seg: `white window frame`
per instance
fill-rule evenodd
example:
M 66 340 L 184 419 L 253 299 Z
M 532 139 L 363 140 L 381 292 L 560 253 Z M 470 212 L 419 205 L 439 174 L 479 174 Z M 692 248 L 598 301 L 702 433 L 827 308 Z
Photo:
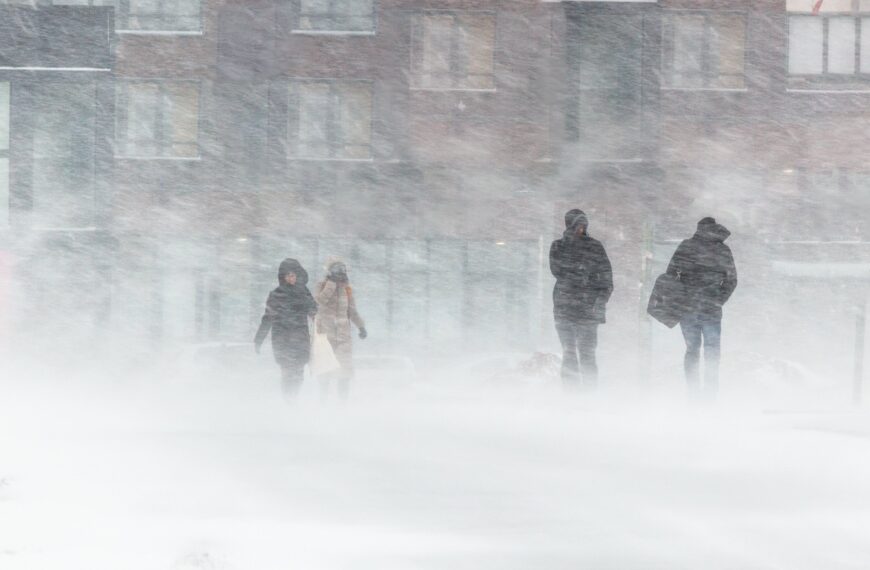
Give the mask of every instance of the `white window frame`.
M 208 0 L 198 0 L 198 17 L 199 25 L 198 29 L 184 30 L 186 29 L 174 29 L 162 26 L 159 28 L 144 28 L 140 29 L 128 27 L 130 18 L 130 0 L 115 0 L 116 21 L 124 24 L 116 29 L 116 34 L 123 35 L 166 35 L 189 36 L 203 36 L 203 15 L 202 2 Z M 159 11 L 155 17 L 158 18 L 167 18 L 167 12 L 162 8 L 167 4 L 175 3 L 175 0 L 156 0 L 160 5 Z
M 827 12 L 814 15 L 806 12 L 789 12 L 787 21 L 789 49 L 787 51 L 787 58 L 786 67 L 789 77 L 810 79 L 817 78 L 832 82 L 861 78 L 870 78 L 870 48 L 868 48 L 866 67 L 868 71 L 862 71 L 862 36 L 870 33 L 870 11 L 861 11 L 854 9 L 849 12 Z M 792 24 L 795 18 L 806 19 L 816 19 L 822 21 L 822 70 L 818 73 L 792 73 L 790 59 L 792 35 Z M 830 22 L 833 19 L 848 19 L 854 21 L 854 71 L 850 73 L 835 73 L 829 71 Z
M 746 92 L 746 60 L 749 25 L 749 20 L 745 12 L 736 10 L 722 11 L 698 10 L 668 10 L 663 13 L 661 51 L 661 90 L 666 91 L 702 91 L 725 92 Z M 695 87 L 673 85 L 672 78 L 666 71 L 666 62 L 668 41 L 665 37 L 666 27 L 673 24 L 664 21 L 682 15 L 704 16 L 704 31 L 702 51 L 700 55 L 703 86 Z M 717 17 L 722 15 L 742 16 L 744 25 L 743 60 L 743 72 L 741 76 L 744 85 L 740 87 L 726 87 L 710 86 L 711 82 L 715 81 L 720 75 L 713 75 L 710 71 L 711 64 L 709 52 L 709 48 L 713 27 L 710 22 Z M 673 40 L 669 40 L 673 50 Z
M 377 0 L 372 0 L 371 25 L 371 29 L 367 30 L 332 29 L 316 28 L 307 29 L 299 27 L 299 22 L 304 15 L 302 14 L 301 1 L 295 0 L 294 5 L 296 11 L 294 22 L 295 27 L 291 30 L 291 34 L 302 35 L 346 36 L 374 36 L 377 32 L 378 18 L 377 20 L 378 5 Z M 328 12 L 314 15 L 318 17 L 329 17 L 335 15 L 341 15 L 341 11 L 331 10 Z M 328 0 L 332 8 L 338 0 Z
M 415 31 L 420 29 L 422 22 L 412 24 L 409 75 L 411 91 L 438 91 L 451 92 L 455 91 L 476 92 L 497 92 L 496 71 L 496 56 L 499 38 L 497 13 L 490 10 L 422 10 L 413 15 L 413 18 L 421 20 L 427 16 L 444 15 L 452 15 L 455 21 L 460 14 L 468 14 L 492 17 L 493 21 L 493 39 L 491 69 L 492 87 L 479 88 L 455 86 L 441 87 L 419 85 L 416 76 L 415 63 L 417 59 L 417 53 L 418 45 L 422 47 L 422 38 L 415 37 Z M 455 44 L 456 40 L 456 32 L 452 30 L 452 41 L 450 71 L 451 81 L 454 85 L 458 79 L 462 79 L 455 68 L 456 64 L 457 52 Z M 458 25 L 454 21 L 454 27 Z
M 154 160 L 177 161 L 200 161 L 202 146 L 200 142 L 202 122 L 202 91 L 200 82 L 196 80 L 188 80 L 140 78 L 120 80 L 116 85 L 115 110 L 115 149 L 114 158 L 124 160 Z M 170 154 L 144 155 L 130 154 L 126 152 L 128 141 L 128 113 L 129 95 L 126 89 L 132 84 L 153 84 L 158 86 L 160 97 L 164 95 L 168 86 L 182 83 L 195 85 L 197 90 L 197 127 L 196 154 L 191 156 L 178 156 Z M 164 123 L 163 116 L 165 110 L 161 105 L 157 110 L 156 124 L 158 131 L 155 135 L 155 145 L 162 151 L 172 146 L 173 141 L 165 139 L 167 135 L 162 131 Z M 122 104 L 119 89 L 125 89 Z
M 287 115 L 286 119 L 285 138 L 286 156 L 288 161 L 321 161 L 344 162 L 374 162 L 373 148 L 375 95 L 374 82 L 369 80 L 355 79 L 320 78 L 294 78 L 287 82 L 286 89 Z M 342 85 L 355 84 L 369 85 L 371 96 L 371 106 L 369 110 L 369 131 L 370 135 L 368 145 L 369 152 L 367 157 L 356 157 L 336 156 L 333 146 L 340 143 L 330 139 L 330 135 L 326 135 L 330 149 L 330 156 L 323 157 L 294 154 L 292 148 L 291 139 L 298 138 L 298 133 L 291 133 L 291 122 L 290 87 L 295 84 L 315 84 L 329 86 L 331 96 L 335 96 Z M 332 116 L 326 129 L 332 132 L 335 128 L 335 120 Z M 331 111 L 334 104 L 330 104 Z
M 11 156 L 12 136 L 11 129 L 12 99 L 12 81 L 0 81 L 0 89 L 4 89 L 6 96 L 6 103 L 5 108 L 0 109 L 0 119 L 4 120 L 6 124 L 2 126 L 7 135 L 7 140 L 3 142 L 0 148 L 0 160 L 5 161 L 6 165 L 5 180 L 0 180 L 0 185 L 5 191 L 0 194 L 0 228 L 4 228 L 9 226 L 11 209 L 10 205 L 11 193 Z

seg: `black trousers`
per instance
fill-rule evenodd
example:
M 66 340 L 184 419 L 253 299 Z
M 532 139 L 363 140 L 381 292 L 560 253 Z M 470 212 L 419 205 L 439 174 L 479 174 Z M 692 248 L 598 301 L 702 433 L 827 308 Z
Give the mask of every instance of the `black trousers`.
M 598 334 L 598 323 L 590 322 L 556 322 L 556 328 L 559 336 L 563 351 L 561 375 L 566 387 L 576 387 L 583 386 L 591 389 L 597 386 L 598 369 L 596 359 L 596 354 Z

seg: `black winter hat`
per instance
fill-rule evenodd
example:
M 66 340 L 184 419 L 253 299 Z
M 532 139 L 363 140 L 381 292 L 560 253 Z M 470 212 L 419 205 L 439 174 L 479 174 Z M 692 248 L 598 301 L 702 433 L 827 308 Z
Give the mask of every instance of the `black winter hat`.
M 565 221 L 566 229 L 571 230 L 572 232 L 576 231 L 579 227 L 588 228 L 588 219 L 585 213 L 579 209 L 572 209 L 565 214 Z
M 702 226 L 709 225 L 713 225 L 717 223 L 714 217 L 704 217 L 697 224 L 699 228 Z
M 308 281 L 308 274 L 299 262 L 298 260 L 291 258 L 287 258 L 281 262 L 278 272 L 278 278 L 279 284 L 284 284 L 284 279 L 287 274 L 291 273 L 295 273 L 297 277 L 297 284 L 307 285 Z

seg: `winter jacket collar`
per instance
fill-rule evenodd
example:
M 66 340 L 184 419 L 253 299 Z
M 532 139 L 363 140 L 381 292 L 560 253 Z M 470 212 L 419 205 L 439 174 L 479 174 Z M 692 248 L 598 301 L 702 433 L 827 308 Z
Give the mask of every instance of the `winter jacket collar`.
M 694 237 L 704 241 L 723 242 L 732 234 L 724 226 L 718 223 L 707 224 L 699 225 Z

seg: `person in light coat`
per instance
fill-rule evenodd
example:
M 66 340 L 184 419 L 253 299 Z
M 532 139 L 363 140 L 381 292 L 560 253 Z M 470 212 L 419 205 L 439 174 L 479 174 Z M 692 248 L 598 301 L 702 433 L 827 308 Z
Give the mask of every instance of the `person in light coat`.
M 367 335 L 365 324 L 357 309 L 353 291 L 348 278 L 347 267 L 341 259 L 333 258 L 328 261 L 326 268 L 327 275 L 316 287 L 314 296 L 318 306 L 317 315 L 315 320 L 317 333 L 326 335 L 340 365 L 339 373 L 322 377 L 322 388 L 324 395 L 328 391 L 330 378 L 337 375 L 339 396 L 345 399 L 348 395 L 350 382 L 353 376 L 353 353 L 352 324 L 357 327 L 360 339 L 365 339 Z

